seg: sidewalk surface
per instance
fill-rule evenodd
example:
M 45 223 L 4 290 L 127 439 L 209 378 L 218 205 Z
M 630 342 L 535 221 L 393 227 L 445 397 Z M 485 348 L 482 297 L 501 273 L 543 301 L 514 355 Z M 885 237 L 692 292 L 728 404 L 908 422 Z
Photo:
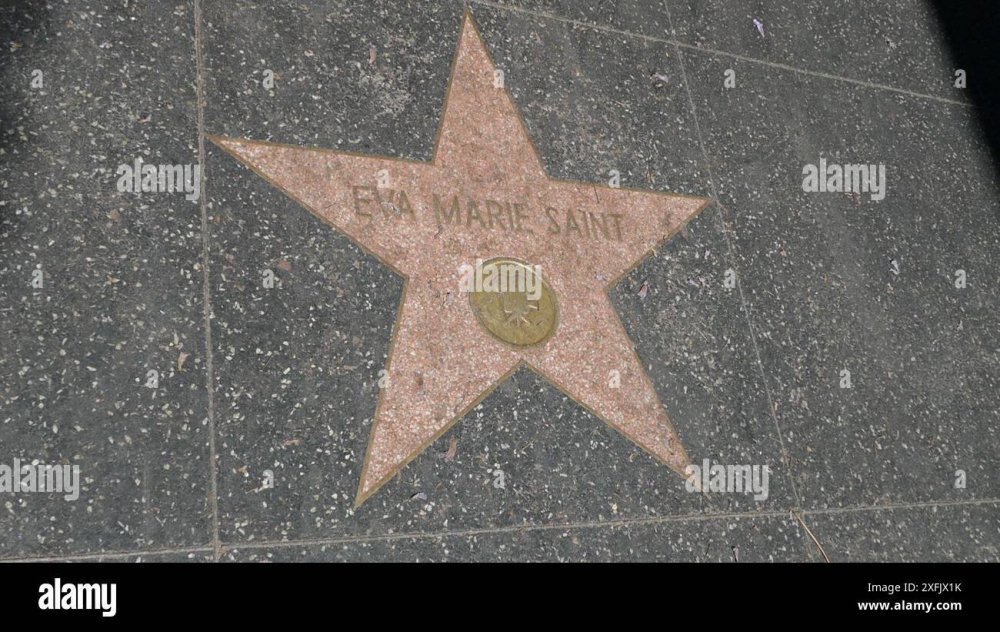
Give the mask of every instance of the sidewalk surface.
M 79 498 L 0 487 L 0 560 L 53 559 L 191 561 L 1000 561 L 1000 206 L 996 178 L 970 102 L 923 2 L 684 0 L 470 0 L 219 0 L 156 2 L 93 0 L 0 7 L 0 336 L 0 464 L 79 465 Z M 525 253 L 551 263 L 551 291 L 559 311 L 543 343 L 521 347 L 485 331 L 488 317 L 436 285 L 461 259 Z M 769 468 L 765 494 L 686 489 L 689 463 Z M 804 172 L 821 166 L 884 165 L 884 191 L 806 191 Z M 449 199 L 456 194 L 456 221 L 430 232 L 435 194 Z M 529 251 L 515 215 L 518 199 L 538 229 Z M 401 198 L 368 200 L 383 189 L 405 191 L 415 219 L 400 218 Z M 156 190 L 164 166 L 177 174 L 188 190 Z M 472 25 L 467 72 L 459 48 L 465 19 Z M 511 204 L 491 217 L 485 199 Z M 376 184 L 383 158 L 393 182 Z M 472 199 L 482 202 L 483 216 L 469 217 Z M 143 165 L 156 168 L 145 192 Z M 622 240 L 610 227 L 620 213 Z

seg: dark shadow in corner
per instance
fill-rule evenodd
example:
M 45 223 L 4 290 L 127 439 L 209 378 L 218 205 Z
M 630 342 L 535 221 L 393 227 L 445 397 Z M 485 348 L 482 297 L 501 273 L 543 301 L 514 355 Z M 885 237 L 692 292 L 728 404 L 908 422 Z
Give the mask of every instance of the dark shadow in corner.
M 978 120 L 991 151 L 996 176 L 1000 180 L 1000 0 L 927 0 L 933 9 L 940 24 L 945 41 L 951 52 L 955 68 L 965 70 L 969 95 L 976 107 Z
M 28 102 L 27 95 L 30 89 L 32 65 L 29 60 L 38 55 L 33 49 L 42 46 L 48 25 L 48 7 L 46 3 L 32 0 L 14 0 L 0 4 L 0 87 L 0 162 L 0 177 L 14 177 L 21 157 L 19 151 L 24 143 L 17 127 L 23 125 L 30 114 L 19 110 Z M 0 205 L 0 237 L 5 236 L 12 228 L 15 211 L 10 204 Z

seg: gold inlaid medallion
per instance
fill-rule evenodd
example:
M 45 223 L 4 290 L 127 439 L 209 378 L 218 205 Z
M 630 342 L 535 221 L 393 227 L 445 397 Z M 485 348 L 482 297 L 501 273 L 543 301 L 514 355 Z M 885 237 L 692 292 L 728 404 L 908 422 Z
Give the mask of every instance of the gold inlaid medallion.
M 469 294 L 471 308 L 480 324 L 497 339 L 512 345 L 521 347 L 539 344 L 549 338 L 556 329 L 558 316 L 558 307 L 555 293 L 543 278 L 540 270 L 523 262 L 508 258 L 494 258 L 482 263 L 483 277 L 488 280 Z

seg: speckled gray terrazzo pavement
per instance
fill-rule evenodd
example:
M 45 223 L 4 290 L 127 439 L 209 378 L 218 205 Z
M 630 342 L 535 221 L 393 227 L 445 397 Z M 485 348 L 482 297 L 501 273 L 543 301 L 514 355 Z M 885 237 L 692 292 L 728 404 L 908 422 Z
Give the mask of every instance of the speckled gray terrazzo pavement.
M 0 560 L 289 561 L 1000 561 L 1000 290 L 1000 197 L 987 151 L 929 12 L 916 0 L 895 3 L 708 0 L 500 0 L 496 2 L 334 0 L 262 2 L 261 1 L 16 3 L 0 8 L 0 76 L 8 90 L 0 105 L 0 461 L 80 465 L 81 489 L 77 501 L 42 493 L 0 493 Z M 433 151 L 463 7 L 469 7 L 551 177 L 598 183 L 617 169 L 624 186 L 714 198 L 702 215 L 618 284 L 610 297 L 688 453 L 697 461 L 771 466 L 769 497 L 688 493 L 682 479 L 529 370 L 521 369 L 357 509 L 354 500 L 404 280 L 207 140 L 209 134 L 428 161 Z M 887 165 L 886 197 L 802 191 L 802 168 L 820 160 Z M 152 164 L 202 164 L 205 184 L 197 201 L 176 192 L 120 192 L 115 169 L 138 158 Z

